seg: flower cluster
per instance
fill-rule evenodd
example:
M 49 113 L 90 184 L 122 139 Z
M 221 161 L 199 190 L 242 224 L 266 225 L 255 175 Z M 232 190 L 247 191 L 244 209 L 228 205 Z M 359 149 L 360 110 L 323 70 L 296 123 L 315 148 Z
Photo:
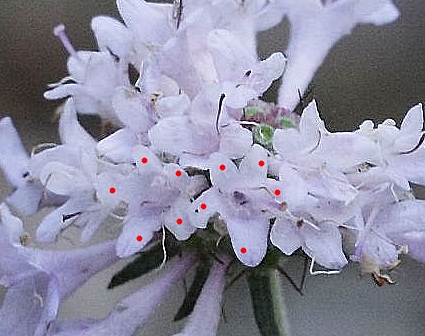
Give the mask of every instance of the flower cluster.
M 399 128 L 390 118 L 377 126 L 367 119 L 353 132 L 329 132 L 320 118 L 315 101 L 310 102 L 299 116 L 293 112 L 302 94 L 333 44 L 359 23 L 385 24 L 397 18 L 398 12 L 390 0 L 346 0 L 318 1 L 254 0 L 176 1 L 172 4 L 156 4 L 138 0 L 116 0 L 124 23 L 106 16 L 95 17 L 91 23 L 100 51 L 76 51 L 61 24 L 53 31 L 69 53 L 68 66 L 69 75 L 55 84 L 44 94 L 47 99 L 67 98 L 58 121 L 61 144 L 40 145 L 28 156 L 9 117 L 0 120 L 0 166 L 15 190 L 1 206 L 1 239 L 0 282 L 9 288 L 0 315 L 11 323 L 0 327 L 1 334 L 16 335 L 130 335 L 146 318 L 154 305 L 145 301 L 158 302 L 172 282 L 181 278 L 188 269 L 205 260 L 202 250 L 214 253 L 209 274 L 182 335 L 199 335 L 199 319 L 207 318 L 204 335 L 215 335 L 226 269 L 235 257 L 245 266 L 252 268 L 263 265 L 268 254 L 289 255 L 300 249 L 312 260 L 311 273 L 340 271 L 350 260 L 358 262 L 379 281 L 392 281 L 380 272 L 395 266 L 401 253 L 408 251 L 415 258 L 425 262 L 425 201 L 414 199 L 410 183 L 425 185 L 425 155 L 422 106 L 418 105 L 409 110 Z M 53 324 L 60 301 L 91 275 L 120 258 L 131 256 L 166 238 L 166 233 L 173 236 L 183 256 L 162 278 L 124 300 L 105 320 Z M 23 224 L 10 210 L 27 217 L 47 206 L 56 207 L 41 222 L 36 232 L 37 240 L 52 244 L 69 225 L 80 226 L 82 243 L 90 241 L 95 232 L 112 217 L 120 219 L 122 228 L 116 240 L 76 251 L 56 252 L 26 247 Z M 286 16 L 292 26 L 287 54 L 275 53 L 260 61 L 256 49 L 256 34 L 279 23 Z M 98 115 L 115 130 L 100 140 L 95 139 L 78 123 L 77 114 Z M 271 84 L 281 77 L 278 105 L 258 100 Z M 26 306 L 25 317 L 14 315 L 16 305 L 22 304 L 22 293 L 38 297 L 40 302 Z M 137 81 L 132 82 L 129 72 L 138 72 Z M 328 270 L 313 271 L 314 262 Z M 87 263 L 95 253 L 99 263 Z M 343 246 L 343 236 L 350 242 Z

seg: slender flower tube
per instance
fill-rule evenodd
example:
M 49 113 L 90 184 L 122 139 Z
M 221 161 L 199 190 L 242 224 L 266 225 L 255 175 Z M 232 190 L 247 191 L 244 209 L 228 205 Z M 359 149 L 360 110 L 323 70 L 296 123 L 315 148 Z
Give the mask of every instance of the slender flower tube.
M 172 287 L 174 283 L 182 278 L 186 273 L 196 262 L 196 256 L 193 254 L 185 254 L 182 259 L 176 260 L 173 265 L 160 277 L 140 290 L 132 294 L 119 303 L 111 313 L 103 320 L 96 322 L 85 323 L 84 321 L 79 321 L 70 324 L 54 326 L 48 335 L 61 336 L 104 336 L 132 336 L 138 327 L 144 323 Z
M 222 297 L 225 284 L 225 276 L 230 260 L 227 256 L 220 256 L 220 261 L 215 262 L 211 269 L 207 280 L 198 299 L 194 309 L 187 322 L 182 332 L 173 336 L 215 336 L 217 331 L 218 325 L 220 318 Z

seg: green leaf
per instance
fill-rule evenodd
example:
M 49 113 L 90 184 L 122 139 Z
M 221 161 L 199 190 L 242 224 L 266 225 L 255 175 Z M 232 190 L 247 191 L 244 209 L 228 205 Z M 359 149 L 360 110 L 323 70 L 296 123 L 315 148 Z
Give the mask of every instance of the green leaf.
M 193 281 L 187 293 L 183 302 L 174 318 L 174 321 L 178 321 L 190 315 L 194 308 L 198 298 L 207 279 L 212 265 L 212 263 L 206 260 L 202 260 L 197 268 L 195 276 Z
M 260 268 L 252 271 L 248 277 L 248 282 L 250 290 L 254 313 L 256 322 L 262 335 L 265 336 L 290 336 L 289 327 L 286 311 L 286 307 L 282 291 L 282 284 L 280 276 L 277 270 L 268 268 Z
M 112 288 L 125 283 L 130 280 L 137 278 L 148 273 L 153 270 L 158 268 L 161 264 L 163 260 L 164 256 L 162 245 L 159 244 L 146 251 L 141 252 L 133 261 L 128 264 L 114 275 L 108 285 L 108 289 Z M 174 244 L 170 244 L 167 247 L 167 258 L 171 258 L 176 255 L 180 251 L 178 247 Z
M 271 148 L 272 146 L 272 140 L 274 132 L 274 128 L 268 124 L 262 123 L 253 128 L 252 132 L 253 134 L 254 142 L 259 144 L 266 148 Z

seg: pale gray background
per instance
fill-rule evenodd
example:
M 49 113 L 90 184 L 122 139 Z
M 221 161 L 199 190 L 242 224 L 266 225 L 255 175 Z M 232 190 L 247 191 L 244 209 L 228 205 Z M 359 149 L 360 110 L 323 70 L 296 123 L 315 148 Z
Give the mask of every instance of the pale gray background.
M 332 130 L 350 130 L 367 117 L 379 122 L 390 116 L 399 122 L 409 107 L 425 99 L 425 11 L 421 0 L 405 1 L 395 1 L 402 13 L 400 21 L 385 27 L 364 26 L 356 29 L 353 35 L 340 42 L 318 73 L 314 81 L 314 90 L 323 118 Z M 53 82 L 66 75 L 66 53 L 51 33 L 53 26 L 64 21 L 71 39 L 79 49 L 90 49 L 95 44 L 90 31 L 90 17 L 97 14 L 117 15 L 113 0 L 76 0 L 72 1 L 58 0 L 1 0 L 0 5 L 0 116 L 12 116 L 28 149 L 40 142 L 57 141 L 56 125 L 49 122 L 57 103 L 45 101 L 42 96 L 47 83 Z M 369 278 L 360 278 L 356 265 L 346 268 L 340 276 L 308 276 L 305 295 L 301 297 L 284 281 L 294 336 L 321 335 L 425 335 L 425 267 L 406 258 L 401 266 L 392 273 L 398 285 L 382 288 L 375 287 Z M 102 317 L 124 293 L 138 288 L 144 281 L 138 280 L 110 293 L 103 290 L 115 269 L 110 269 L 92 280 L 61 308 L 61 316 L 79 317 L 84 316 Z M 252 318 L 249 299 L 244 282 L 240 281 L 228 291 L 225 309 L 228 322 L 220 325 L 219 335 L 259 335 Z M 180 326 L 170 322 L 182 296 L 182 286 L 178 285 L 150 322 L 138 335 L 168 335 L 178 331 Z M 265 56 L 276 50 L 284 51 L 284 41 L 287 30 L 283 25 L 274 29 L 275 35 L 261 35 L 261 54 Z M 0 172 L 0 197 L 4 197 L 10 190 Z M 288 270 L 298 277 L 300 263 Z

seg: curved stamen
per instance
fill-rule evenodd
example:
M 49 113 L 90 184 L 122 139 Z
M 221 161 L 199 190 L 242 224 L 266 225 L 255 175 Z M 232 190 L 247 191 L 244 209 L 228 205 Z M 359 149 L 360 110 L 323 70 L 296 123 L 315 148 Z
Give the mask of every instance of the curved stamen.
M 407 151 L 401 152 L 398 154 L 410 154 L 417 150 L 424 142 L 425 140 L 425 134 L 424 132 L 419 140 L 418 144 L 413 148 L 412 149 Z

